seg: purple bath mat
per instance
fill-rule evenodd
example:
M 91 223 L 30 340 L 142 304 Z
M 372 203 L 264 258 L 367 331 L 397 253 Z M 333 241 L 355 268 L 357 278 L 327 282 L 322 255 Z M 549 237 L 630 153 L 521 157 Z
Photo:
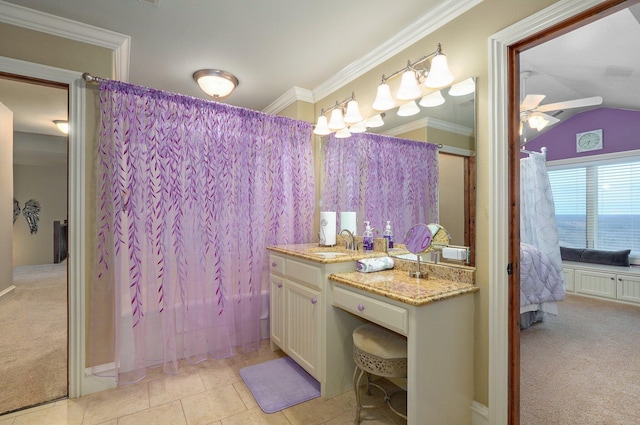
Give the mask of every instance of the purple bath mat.
M 264 363 L 250 366 L 241 369 L 239 373 L 253 395 L 261 409 L 266 413 L 273 413 L 320 396 L 320 384 L 300 366 L 287 356 Z

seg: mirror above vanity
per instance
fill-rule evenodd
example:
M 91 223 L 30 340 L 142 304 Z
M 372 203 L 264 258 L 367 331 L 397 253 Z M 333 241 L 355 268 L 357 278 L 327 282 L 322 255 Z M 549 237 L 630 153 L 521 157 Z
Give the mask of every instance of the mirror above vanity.
M 476 94 L 477 77 L 470 77 L 461 80 L 457 80 L 451 85 L 438 89 L 431 89 L 421 86 L 422 95 L 415 100 L 418 110 L 416 114 L 407 116 L 398 114 L 401 105 L 396 100 L 396 106 L 384 112 L 382 118 L 383 126 L 366 128 L 366 132 L 412 141 L 427 142 L 437 146 L 437 152 L 439 173 L 437 190 L 438 194 L 437 204 L 438 210 L 437 215 L 430 218 L 418 219 L 412 223 L 436 221 L 452 239 L 446 243 L 457 246 L 471 247 L 475 246 L 475 178 Z M 441 98 L 438 105 L 424 106 L 434 94 Z M 459 86 L 466 86 L 467 90 L 458 95 L 451 94 Z M 396 242 L 403 243 L 405 229 L 401 234 L 395 234 Z M 361 220 L 367 219 L 358 214 L 358 234 L 362 231 Z M 398 81 L 390 84 L 392 93 L 397 93 Z M 325 143 L 330 137 L 322 137 L 321 150 L 325 152 Z M 322 184 L 327 183 L 326 170 L 322 178 Z M 398 208 L 407 208 L 407 203 L 399 203 Z M 473 255 L 466 264 L 474 265 Z M 382 219 L 387 220 L 392 214 L 387 213 Z M 337 133 L 331 138 L 339 138 Z M 425 210 L 432 207 L 425 205 Z M 350 139 L 344 139 L 347 144 Z M 345 167 L 344 162 L 339 167 Z

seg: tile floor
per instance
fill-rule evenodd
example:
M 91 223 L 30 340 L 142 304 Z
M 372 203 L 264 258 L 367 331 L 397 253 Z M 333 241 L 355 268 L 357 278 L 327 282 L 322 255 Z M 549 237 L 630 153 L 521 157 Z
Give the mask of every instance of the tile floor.
M 273 414 L 264 414 L 239 375 L 239 370 L 248 365 L 260 363 L 282 356 L 282 352 L 271 352 L 268 340 L 263 340 L 260 350 L 228 359 L 210 359 L 197 365 L 181 363 L 179 375 L 166 376 L 161 370 L 152 369 L 143 381 L 75 399 L 65 400 L 10 414 L 0 416 L 0 425 L 214 425 L 352 425 L 355 413 L 355 399 L 353 390 L 329 400 L 317 398 Z M 407 422 L 395 415 L 383 404 L 381 408 L 363 411 L 363 425 L 401 425 Z

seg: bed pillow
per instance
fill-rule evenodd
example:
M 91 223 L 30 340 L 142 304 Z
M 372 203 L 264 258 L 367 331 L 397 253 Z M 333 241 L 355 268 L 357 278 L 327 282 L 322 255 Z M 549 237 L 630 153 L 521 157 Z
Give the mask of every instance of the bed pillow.
M 572 248 L 562 247 L 561 245 L 560 249 L 561 253 L 561 259 L 564 261 L 571 261 L 580 262 L 584 249 Z
M 584 262 L 618 266 L 629 266 L 629 255 L 631 250 L 610 251 L 589 249 L 584 249 L 580 261 Z

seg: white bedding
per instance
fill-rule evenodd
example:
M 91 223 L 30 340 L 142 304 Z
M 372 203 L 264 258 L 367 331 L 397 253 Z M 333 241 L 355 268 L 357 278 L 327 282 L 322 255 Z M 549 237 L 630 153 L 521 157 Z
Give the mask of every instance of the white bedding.
M 564 276 L 557 270 L 544 253 L 532 246 L 521 242 L 521 252 L 520 293 L 521 313 L 528 311 L 541 310 L 551 314 L 557 314 L 557 307 L 549 303 L 565 300 L 565 293 Z

